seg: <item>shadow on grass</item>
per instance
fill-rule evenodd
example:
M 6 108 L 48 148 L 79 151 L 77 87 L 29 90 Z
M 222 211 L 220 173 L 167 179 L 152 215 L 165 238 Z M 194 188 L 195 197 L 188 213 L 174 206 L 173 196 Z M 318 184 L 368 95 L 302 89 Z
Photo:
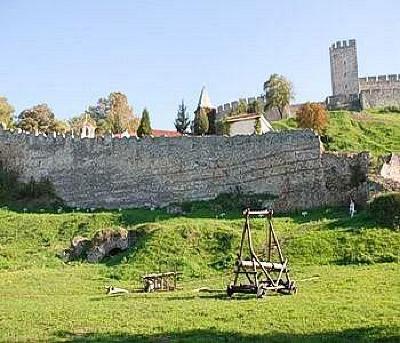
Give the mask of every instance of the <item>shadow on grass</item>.
M 267 333 L 258 335 L 249 333 L 249 334 L 230 332 L 223 332 L 213 329 L 201 329 L 150 335 L 128 334 L 123 333 L 119 334 L 112 334 L 90 333 L 78 334 L 62 331 L 56 333 L 56 337 L 71 342 L 98 342 L 102 343 L 109 342 L 141 342 L 148 343 L 160 342 L 164 343 L 177 342 L 189 342 L 193 343 L 200 342 L 218 342 L 231 343 L 241 342 L 245 343 L 266 342 L 290 342 L 295 343 L 306 342 L 310 343 L 329 342 L 367 342 L 396 343 L 400 341 L 400 336 L 392 332 L 388 334 L 389 329 L 380 327 L 374 328 L 361 327 L 337 332 L 328 332 L 311 334 Z

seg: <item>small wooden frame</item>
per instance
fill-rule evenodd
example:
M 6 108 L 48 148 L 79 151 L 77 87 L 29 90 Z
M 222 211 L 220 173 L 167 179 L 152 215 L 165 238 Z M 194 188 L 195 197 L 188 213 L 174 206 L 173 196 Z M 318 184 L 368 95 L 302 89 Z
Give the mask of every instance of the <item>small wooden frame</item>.
M 153 273 L 143 276 L 144 288 L 144 292 L 148 293 L 158 291 L 170 291 L 178 289 L 177 284 L 178 277 L 183 273 L 174 271 L 174 272 Z
M 247 209 L 242 213 L 245 217 L 245 222 L 242 233 L 241 243 L 234 270 L 234 279 L 227 288 L 227 294 L 230 298 L 234 293 L 246 293 L 255 294 L 260 298 L 270 291 L 274 291 L 285 294 L 293 294 L 297 293 L 297 287 L 295 281 L 289 278 L 288 260 L 283 257 L 282 251 L 277 237 L 274 230 L 272 220 L 273 210 L 266 210 L 256 211 Z M 251 216 L 265 217 L 267 221 L 266 230 L 265 255 L 262 261 L 256 254 L 253 245 L 251 233 L 250 222 Z M 244 249 L 246 239 L 248 243 L 249 260 L 243 260 Z M 244 278 L 243 282 L 239 280 Z M 271 261 L 275 258 L 275 262 Z

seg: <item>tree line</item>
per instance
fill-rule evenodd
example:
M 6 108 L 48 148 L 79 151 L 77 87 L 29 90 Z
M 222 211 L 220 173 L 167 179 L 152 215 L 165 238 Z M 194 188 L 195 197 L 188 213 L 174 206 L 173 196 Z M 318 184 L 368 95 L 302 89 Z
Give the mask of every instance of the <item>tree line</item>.
M 120 92 L 112 92 L 108 96 L 99 98 L 96 104 L 88 106 L 86 110 L 70 119 L 65 121 L 57 119 L 51 108 L 46 104 L 39 104 L 24 110 L 16 116 L 14 116 L 15 109 L 10 105 L 5 97 L 0 97 L 0 123 L 9 128 L 15 127 L 30 132 L 38 131 L 47 134 L 54 132 L 64 133 L 71 132 L 79 134 L 83 126 L 88 123 L 96 126 L 96 135 L 102 135 L 106 133 L 121 134 L 126 132 L 140 137 L 152 134 L 150 114 L 147 108 L 143 109 L 141 118 L 137 117 L 128 102 L 127 96 Z M 292 83 L 282 75 L 273 74 L 264 82 L 265 102 L 255 101 L 249 104 L 244 101 L 239 101 L 238 106 L 230 111 L 229 116 L 235 116 L 247 113 L 253 113 L 264 115 L 269 110 L 276 108 L 283 120 L 285 109 L 290 105 L 290 101 L 294 99 L 294 93 Z M 182 134 L 207 135 L 222 134 L 229 134 L 227 122 L 223 120 L 216 122 L 216 110 L 211 108 L 197 108 L 194 114 L 194 119 L 191 121 L 185 104 L 183 100 L 179 106 L 174 124 L 177 131 Z M 323 134 L 327 125 L 327 114 L 324 107 L 316 103 L 306 103 L 299 108 L 296 113 L 297 126 L 301 128 L 310 128 L 319 134 Z M 255 127 L 255 133 L 259 132 L 261 127 Z
M 68 120 L 63 120 L 57 119 L 51 108 L 46 104 L 39 104 L 22 111 L 15 117 L 15 110 L 5 97 L 0 97 L 0 122 L 8 128 L 19 128 L 28 132 L 39 132 L 49 134 L 53 132 L 66 133 L 68 132 L 79 133 L 84 125 L 88 123 L 96 127 L 96 134 L 102 135 L 108 132 L 115 134 L 120 134 L 127 132 L 131 135 L 145 136 L 152 134 L 149 111 L 145 108 L 140 119 L 135 115 L 131 106 L 130 106 L 126 95 L 120 92 L 112 92 L 106 97 L 99 98 L 95 105 L 88 106 L 86 110 L 80 114 Z

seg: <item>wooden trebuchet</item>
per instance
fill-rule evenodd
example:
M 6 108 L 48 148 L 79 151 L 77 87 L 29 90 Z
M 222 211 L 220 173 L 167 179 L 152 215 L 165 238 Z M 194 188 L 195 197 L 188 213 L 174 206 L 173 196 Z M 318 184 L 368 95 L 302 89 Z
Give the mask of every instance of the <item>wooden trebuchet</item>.
M 150 293 L 156 291 L 169 291 L 177 289 L 177 278 L 183 273 L 174 271 L 174 272 L 153 273 L 143 276 L 144 288 L 144 292 Z
M 234 269 L 234 279 L 227 288 L 227 294 L 230 298 L 234 293 L 246 293 L 255 294 L 260 298 L 270 291 L 275 291 L 284 294 L 293 294 L 297 293 L 297 287 L 295 281 L 290 279 L 287 259 L 283 255 L 278 239 L 274 230 L 272 220 L 273 210 L 263 210 L 259 211 L 247 209 L 242 213 L 245 217 L 245 221 L 242 233 L 239 251 Z M 255 252 L 252 240 L 250 221 L 251 216 L 265 217 L 266 221 L 266 238 L 264 256 L 259 258 Z M 243 259 L 245 253 L 246 245 L 248 249 L 247 252 L 248 259 Z

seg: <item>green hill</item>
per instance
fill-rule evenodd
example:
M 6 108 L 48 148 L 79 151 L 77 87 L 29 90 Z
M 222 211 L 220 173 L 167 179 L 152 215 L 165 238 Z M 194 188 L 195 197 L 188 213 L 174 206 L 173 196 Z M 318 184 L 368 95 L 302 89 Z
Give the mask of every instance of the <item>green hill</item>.
M 172 216 L 163 211 L 132 210 L 94 213 L 32 214 L 0 210 L 0 287 L 2 291 L 0 306 L 0 341 L 50 341 L 88 342 L 317 342 L 324 340 L 331 342 L 374 341 L 396 342 L 399 338 L 400 318 L 398 298 L 393 296 L 400 293 L 399 265 L 400 237 L 398 232 L 375 224 L 366 212 L 361 212 L 351 219 L 343 209 L 329 209 L 309 212 L 305 217 L 298 215 L 276 217 L 274 223 L 284 251 L 290 262 L 292 276 L 298 281 L 300 292 L 295 296 L 269 296 L 259 301 L 253 296 L 238 296 L 231 300 L 227 300 L 224 290 L 232 277 L 232 269 L 239 242 L 242 218 L 234 213 L 228 213 L 224 219 L 215 219 L 216 211 L 203 209 L 186 216 Z M 80 261 L 65 264 L 55 255 L 67 246 L 73 236 L 80 235 L 91 238 L 97 230 L 120 226 L 142 232 L 135 246 L 122 254 L 111 257 L 98 264 L 90 264 Z M 170 293 L 141 294 L 133 291 L 142 286 L 141 276 L 148 272 L 176 268 L 184 273 L 179 285 L 184 289 Z M 127 297 L 109 298 L 104 295 L 104 286 L 109 284 L 130 289 L 132 293 Z M 262 218 L 254 221 L 254 234 L 257 251 L 261 251 L 264 234 Z M 213 291 L 209 293 L 199 293 L 198 287 L 210 287 Z
M 174 217 L 162 211 L 130 210 L 121 212 L 46 214 L 21 214 L 2 210 L 0 214 L 0 243 L 2 247 L 0 257 L 0 269 L 14 271 L 33 267 L 46 268 L 60 268 L 65 264 L 57 257 L 57 253 L 68 247 L 71 239 L 76 236 L 93 237 L 95 232 L 104 228 L 121 226 L 141 232 L 139 242 L 130 251 L 111 258 L 101 265 L 113 265 L 112 272 L 106 276 L 131 279 L 139 277 L 144 271 L 178 267 L 188 278 L 209 276 L 232 268 L 240 239 L 242 219 L 232 214 L 232 219 L 216 219 L 211 211 L 208 219 L 202 212 L 203 218 L 194 213 L 189 217 Z M 371 220 L 364 211 L 352 220 L 344 211 L 328 209 L 309 213 L 307 217 L 297 215 L 275 218 L 274 223 L 285 246 L 285 252 L 293 265 L 347 264 L 390 262 L 397 261 L 400 247 L 400 239 L 395 231 L 371 224 Z M 254 222 L 254 239 L 262 251 L 265 220 L 257 219 Z
M 377 157 L 395 151 L 400 153 L 400 113 L 389 113 L 377 110 L 369 110 L 371 111 L 360 113 L 356 112 L 340 111 L 329 112 L 329 123 L 324 141 L 325 148 L 330 151 L 347 151 L 351 152 L 370 151 L 373 157 Z M 293 118 L 272 123 L 274 128 L 280 130 L 294 129 L 298 126 Z

